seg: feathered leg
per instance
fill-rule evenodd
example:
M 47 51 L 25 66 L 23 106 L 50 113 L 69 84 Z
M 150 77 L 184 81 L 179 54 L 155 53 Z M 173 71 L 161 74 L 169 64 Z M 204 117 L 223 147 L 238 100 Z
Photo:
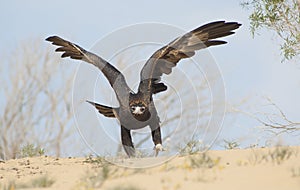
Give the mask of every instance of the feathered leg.
M 135 151 L 131 136 L 130 132 L 131 131 L 123 126 L 121 126 L 121 138 L 123 147 L 126 153 L 129 157 L 135 157 Z
M 154 124 L 156 125 L 150 125 L 151 131 L 152 129 L 151 135 L 152 133 L 152 139 L 154 143 L 155 147 L 154 148 L 156 152 L 155 151 L 155 156 L 157 156 L 159 152 L 159 151 L 163 151 L 165 150 L 162 145 L 161 132 L 160 128 L 159 123 Z

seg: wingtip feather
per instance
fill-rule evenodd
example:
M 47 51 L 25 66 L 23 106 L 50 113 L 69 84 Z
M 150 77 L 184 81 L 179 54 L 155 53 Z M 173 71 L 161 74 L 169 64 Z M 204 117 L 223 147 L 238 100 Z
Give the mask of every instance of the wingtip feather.
M 91 101 L 87 100 L 86 101 L 86 102 L 92 105 L 95 105 L 95 103 Z
M 50 36 L 44 40 L 52 42 L 56 40 L 55 39 L 61 38 L 57 36 Z

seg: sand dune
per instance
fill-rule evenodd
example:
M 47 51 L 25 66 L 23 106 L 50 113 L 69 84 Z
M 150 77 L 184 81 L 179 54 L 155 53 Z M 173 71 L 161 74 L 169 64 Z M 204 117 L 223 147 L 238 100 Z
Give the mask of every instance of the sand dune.
M 11 160 L 4 162 L 0 162 L 0 190 L 13 189 L 99 189 L 117 190 L 119 189 L 136 190 L 151 190 L 156 189 L 169 190 L 192 189 L 206 189 L 213 190 L 228 189 L 232 190 L 236 189 L 251 190 L 255 189 L 290 190 L 300 190 L 300 147 L 276 147 L 274 148 L 246 149 L 215 151 L 209 151 L 203 154 L 197 154 L 182 156 L 178 156 L 165 163 L 158 166 L 144 169 L 140 168 L 126 168 L 110 164 L 101 158 L 55 158 L 46 156 Z M 159 159 L 163 158 L 156 158 L 128 159 L 122 161 L 126 162 L 137 163 L 140 167 L 144 163 L 155 162 Z

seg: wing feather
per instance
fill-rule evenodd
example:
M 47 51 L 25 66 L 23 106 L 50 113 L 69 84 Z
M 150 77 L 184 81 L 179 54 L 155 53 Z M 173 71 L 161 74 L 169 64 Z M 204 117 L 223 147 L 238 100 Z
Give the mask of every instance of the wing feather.
M 69 57 L 73 59 L 80 60 L 90 63 L 100 69 L 107 79 L 114 90 L 118 99 L 121 105 L 122 104 L 127 104 L 128 102 L 129 92 L 130 94 L 131 90 L 128 86 L 126 82 L 125 78 L 122 73 L 118 70 L 112 65 L 100 57 L 92 53 L 87 51 L 78 45 L 63 39 L 57 36 L 51 36 L 46 39 L 46 41 L 50 41 L 53 45 L 60 46 L 54 51 L 59 52 L 64 52 L 61 56 L 62 58 Z
M 180 37 L 155 52 L 146 63 L 142 69 L 140 74 L 140 78 L 139 91 L 146 93 L 150 95 L 164 91 L 168 88 L 164 83 L 160 82 L 161 76 L 164 74 L 171 74 L 173 66 L 174 68 L 180 60 L 185 58 L 189 58 L 195 55 L 195 51 L 209 47 L 219 45 L 225 44 L 228 42 L 221 40 L 215 40 L 218 38 L 228 36 L 234 34 L 233 30 L 238 28 L 242 25 L 236 22 L 235 22 L 215 21 L 217 22 L 212 22 L 199 27 Z

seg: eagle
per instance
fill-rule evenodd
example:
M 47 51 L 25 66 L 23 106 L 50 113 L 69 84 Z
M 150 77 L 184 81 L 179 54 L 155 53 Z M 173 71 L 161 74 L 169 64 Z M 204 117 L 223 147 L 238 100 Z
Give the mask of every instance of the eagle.
M 119 107 L 113 107 L 90 101 L 86 101 L 91 104 L 105 117 L 118 119 L 120 125 L 122 146 L 128 157 L 135 157 L 135 150 L 131 135 L 131 131 L 149 126 L 151 130 L 152 139 L 156 155 L 161 151 L 163 151 L 160 121 L 153 99 L 153 95 L 166 91 L 168 87 L 161 80 L 163 74 L 168 75 L 181 59 L 189 58 L 195 55 L 195 51 L 212 46 L 225 44 L 228 42 L 217 39 L 234 34 L 234 30 L 238 29 L 242 25 L 236 22 L 215 21 L 201 26 L 181 36 L 154 52 L 150 58 L 146 62 L 140 72 L 140 79 L 138 89 L 136 93 L 127 85 L 124 75 L 114 66 L 99 56 L 82 48 L 74 43 L 57 36 L 49 36 L 46 40 L 59 47 L 54 51 L 59 52 L 63 52 L 61 58 L 70 57 L 71 59 L 80 60 L 89 63 L 97 67 L 104 75 L 113 89 L 119 103 Z

